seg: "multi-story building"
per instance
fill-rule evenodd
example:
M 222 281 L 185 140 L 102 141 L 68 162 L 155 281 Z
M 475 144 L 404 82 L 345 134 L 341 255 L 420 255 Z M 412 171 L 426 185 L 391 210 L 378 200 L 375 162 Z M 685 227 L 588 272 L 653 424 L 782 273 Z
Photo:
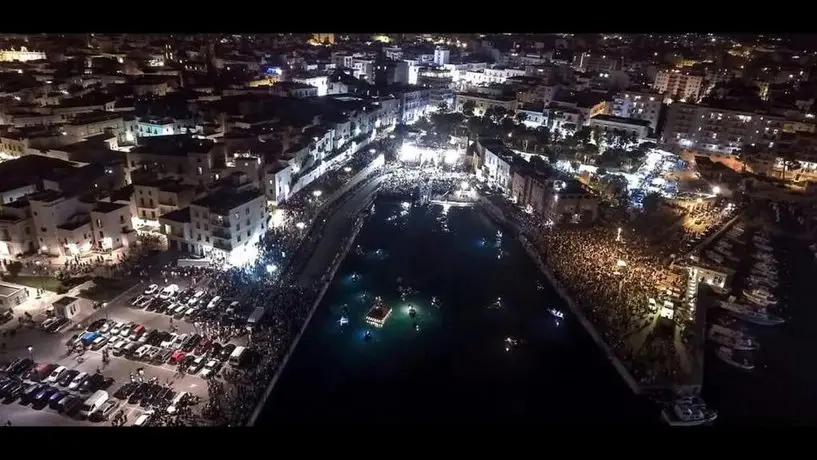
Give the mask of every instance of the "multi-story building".
M 325 96 L 328 90 L 329 76 L 324 73 L 304 73 L 302 74 L 298 74 L 291 76 L 290 81 L 307 85 L 317 88 L 317 96 Z
M 168 136 L 156 136 L 141 138 L 138 146 L 127 153 L 127 172 L 133 182 L 134 175 L 145 174 L 153 178 L 173 177 L 182 179 L 187 183 L 197 185 L 206 185 L 216 180 L 214 171 L 216 152 L 215 143 L 207 139 L 201 139 L 188 135 L 172 135 Z
M 611 132 L 613 133 L 618 132 L 625 133 L 629 135 L 634 135 L 639 141 L 648 137 L 650 132 L 649 122 L 645 120 L 641 120 L 630 118 L 626 118 L 608 115 L 598 115 L 589 119 L 588 125 L 592 128 L 598 127 L 602 133 Z
M 319 88 L 304 83 L 293 81 L 282 81 L 272 86 L 269 92 L 271 94 L 284 97 L 305 98 L 315 97 L 319 95 Z M 335 86 L 333 83 L 332 87 L 334 91 Z
M 657 93 L 638 91 L 631 91 L 627 90 L 620 93 L 614 98 L 611 109 L 611 114 L 618 117 L 635 119 L 647 121 L 652 132 L 656 132 L 662 107 L 662 96 Z
M 783 130 L 786 120 L 780 116 L 743 111 L 709 107 L 703 105 L 674 103 L 668 107 L 667 120 L 661 136 L 662 142 L 694 150 L 733 154 L 745 144 L 767 144 L 774 141 Z
M 33 253 L 38 249 L 37 237 L 33 227 L 34 223 L 32 218 L 30 206 L 28 200 L 19 200 L 11 203 L 0 204 L 0 259 L 11 260 L 22 254 Z
M 107 202 L 101 201 L 96 203 L 90 211 L 90 217 L 96 249 L 100 251 L 108 251 L 115 250 L 122 247 L 126 247 L 135 242 L 135 231 L 133 231 L 131 209 L 129 203 Z
M 498 139 L 479 139 L 477 146 L 477 152 L 480 157 L 480 167 L 478 170 L 478 177 L 484 177 L 488 184 L 495 186 L 504 192 L 510 192 L 512 175 L 512 168 L 514 164 L 518 159 L 512 150 L 506 147 L 502 141 Z
M 664 70 L 657 73 L 653 87 L 658 93 L 671 98 L 679 97 L 685 102 L 697 102 L 702 94 L 704 76 L 685 72 L 676 69 L 674 70 Z
M 450 59 L 450 52 L 447 48 L 441 47 L 436 47 L 434 51 L 434 55 L 433 60 L 434 63 L 439 66 L 443 66 L 449 63 Z
M 192 120 L 186 120 L 169 118 L 149 117 L 143 117 L 135 121 L 136 129 L 136 133 L 137 137 L 165 136 L 185 134 L 192 134 L 198 132 L 198 129 Z
M 587 52 L 585 52 L 575 57 L 574 66 L 576 69 L 582 72 L 590 71 L 595 72 L 609 72 L 621 70 L 622 66 L 622 59 L 611 55 Z
M 256 189 L 239 190 L 231 188 L 226 188 L 191 203 L 189 207 L 160 216 L 160 222 L 163 232 L 167 235 L 170 248 L 226 262 L 235 265 L 242 265 L 246 262 L 252 260 L 257 250 L 255 246 L 266 230 L 268 215 L 264 195 Z
M 131 199 L 136 210 L 138 220 L 141 224 L 158 225 L 158 220 L 160 216 L 187 206 L 192 202 L 196 194 L 195 187 L 173 179 L 167 179 L 139 180 L 133 183 L 133 192 Z
M 101 134 L 108 134 L 116 137 L 121 141 L 126 141 L 125 135 L 126 131 L 122 115 L 115 112 L 102 112 L 92 112 L 87 114 L 83 114 L 76 117 L 64 127 L 66 134 L 78 138 L 85 138 Z
M 511 198 L 520 206 L 530 212 L 538 215 L 551 224 L 563 223 L 594 222 L 598 216 L 599 198 L 579 182 L 575 180 L 562 181 L 548 175 L 541 173 L 526 165 L 521 165 L 514 170 L 512 182 Z
M 474 107 L 474 114 L 480 116 L 493 107 L 499 107 L 505 110 L 516 110 L 517 106 L 517 102 L 515 96 L 509 96 L 505 97 L 499 96 L 489 96 L 484 94 L 469 92 L 471 93 L 457 93 L 455 99 L 455 110 L 462 113 L 463 107 L 466 103 L 473 103 Z
M 45 60 L 47 55 L 43 52 L 29 50 L 23 46 L 18 50 L 12 49 L 0 50 L 0 62 L 18 61 L 22 62 L 40 60 Z
M 469 70 L 465 72 L 461 80 L 468 85 L 479 85 L 504 84 L 510 78 L 524 76 L 527 72 L 523 69 L 518 69 L 496 66 L 495 67 L 485 68 L 477 70 Z

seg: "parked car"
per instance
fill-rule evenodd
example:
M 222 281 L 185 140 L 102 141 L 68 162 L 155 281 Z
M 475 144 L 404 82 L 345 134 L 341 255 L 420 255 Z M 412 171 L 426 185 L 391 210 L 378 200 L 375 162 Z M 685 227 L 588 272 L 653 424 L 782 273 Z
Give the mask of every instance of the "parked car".
M 179 286 L 175 284 L 170 284 L 163 289 L 159 296 L 160 299 L 165 300 L 169 299 L 169 298 L 179 291 Z
M 159 290 L 159 286 L 156 284 L 150 284 L 145 290 L 143 294 L 147 296 L 156 294 Z
M 118 322 L 114 320 L 108 320 L 99 330 L 99 332 L 104 334 L 109 332 L 114 326 L 118 324 Z
M 63 317 L 58 319 L 45 328 L 45 332 L 54 333 L 59 331 L 71 322 L 68 318 Z
M 182 350 L 186 352 L 192 352 L 193 350 L 199 343 L 202 339 L 201 335 L 196 334 L 186 339 L 182 346 Z
M 146 330 L 145 326 L 139 325 L 137 324 L 136 326 L 132 328 L 128 338 L 132 341 L 137 341 L 141 334 L 145 332 Z
M 120 406 L 120 402 L 112 399 L 109 399 L 96 411 L 91 414 L 89 420 L 97 422 L 107 420 L 112 413 Z
M 174 350 L 165 348 L 155 357 L 154 361 L 158 364 L 160 364 L 168 362 L 171 358 L 174 352 Z
M 193 306 L 197 305 L 206 292 L 200 290 L 195 292 L 187 301 L 187 305 L 192 306 Z
M 139 384 L 132 382 L 128 382 L 119 388 L 113 395 L 116 399 L 125 400 L 135 391 Z
M 145 298 L 145 296 L 143 295 L 139 295 L 132 300 L 130 304 L 133 306 L 135 306 L 141 303 Z
M 51 409 L 58 410 L 61 402 L 65 398 L 71 396 L 67 391 L 62 390 L 56 392 L 49 398 L 48 405 Z
M 96 391 L 100 389 L 105 379 L 104 375 L 96 373 L 84 380 L 77 390 L 83 393 L 91 393 Z
M 46 383 L 56 383 L 60 378 L 68 369 L 64 366 L 56 367 L 46 379 Z
M 33 397 L 31 401 L 33 407 L 37 408 L 41 408 L 45 407 L 48 403 L 50 398 L 56 393 L 59 393 L 57 389 L 49 386 L 45 386 Z
M 101 319 L 96 320 L 90 324 L 89 325 L 86 329 L 87 332 L 96 332 L 105 324 L 107 320 L 103 318 L 99 318 Z
M 204 355 L 207 353 L 213 342 L 209 339 L 203 338 L 194 349 L 194 354 L 199 355 Z
M 70 390 L 77 390 L 79 387 L 89 376 L 87 372 L 81 372 L 75 376 L 68 386 L 69 391 Z
M 175 350 L 171 356 L 170 361 L 171 364 L 178 364 L 182 362 L 185 358 L 186 357 L 186 353 L 180 350 Z
M 25 387 L 25 388 L 20 395 L 20 404 L 25 405 L 29 403 L 46 385 L 41 383 L 33 383 Z
M 195 375 L 197 373 L 202 369 L 206 362 L 206 358 L 203 356 L 199 356 L 194 359 L 188 366 L 186 369 L 186 372 L 191 375 Z
M 222 349 L 219 355 L 218 359 L 223 362 L 228 360 L 231 355 L 236 348 L 236 344 L 226 344 Z
M 30 370 L 28 376 L 29 379 L 37 382 L 42 381 L 48 377 L 58 366 L 56 364 L 44 363 L 39 363 Z
M 109 342 L 109 338 L 106 336 L 100 336 L 93 341 L 91 345 L 91 349 L 94 350 L 99 350 L 103 347 Z
M 81 372 L 75 369 L 70 369 L 65 372 L 56 382 L 61 386 L 66 387 L 70 385 L 73 379 Z
M 35 367 L 35 362 L 29 358 L 23 358 L 18 361 L 14 362 L 7 371 L 7 375 L 11 376 L 24 375 L 29 372 L 31 368 Z

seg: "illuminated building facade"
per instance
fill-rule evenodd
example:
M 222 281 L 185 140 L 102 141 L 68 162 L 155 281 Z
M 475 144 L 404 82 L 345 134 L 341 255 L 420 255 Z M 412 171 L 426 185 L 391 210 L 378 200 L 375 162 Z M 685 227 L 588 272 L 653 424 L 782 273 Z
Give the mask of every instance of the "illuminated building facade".
M 677 70 L 670 70 L 657 72 L 653 88 L 660 94 L 670 97 L 677 97 L 683 99 L 683 102 L 697 102 L 701 95 L 704 77 L 700 75 L 691 74 Z
M 0 62 L 5 62 L 18 61 L 23 62 L 37 60 L 42 60 L 46 59 L 46 55 L 44 52 L 32 51 L 28 50 L 26 47 L 22 47 L 18 50 L 12 49 L 4 50 L 0 50 Z

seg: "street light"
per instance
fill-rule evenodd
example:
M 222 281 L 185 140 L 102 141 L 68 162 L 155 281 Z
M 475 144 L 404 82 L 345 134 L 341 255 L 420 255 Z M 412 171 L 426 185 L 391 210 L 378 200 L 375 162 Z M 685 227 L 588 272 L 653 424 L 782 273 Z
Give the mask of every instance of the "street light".
M 33 346 L 29 346 L 28 345 L 27 350 L 32 361 L 34 360 L 33 353 Z
M 622 229 L 620 226 L 617 231 L 617 235 L 616 240 L 617 242 L 621 240 L 621 237 Z
M 268 274 L 271 274 L 277 271 L 278 267 L 274 264 L 269 264 L 266 266 L 266 270 Z
M 312 192 L 313 196 L 316 198 L 320 197 L 322 195 L 322 191 L 320 190 L 316 190 Z
M 107 304 L 108 306 L 107 302 L 103 302 L 102 307 L 104 311 L 106 319 L 106 320 L 110 319 L 108 317 Z

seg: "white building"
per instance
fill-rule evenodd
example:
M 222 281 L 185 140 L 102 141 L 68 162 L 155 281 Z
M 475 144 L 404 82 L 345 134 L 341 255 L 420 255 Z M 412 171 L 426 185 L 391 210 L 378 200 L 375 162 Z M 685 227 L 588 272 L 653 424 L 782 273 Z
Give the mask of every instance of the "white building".
M 266 230 L 268 214 L 264 195 L 256 189 L 239 190 L 233 189 L 224 189 L 195 201 L 187 208 L 161 216 L 160 221 L 163 231 L 167 236 L 171 248 L 222 261 L 238 266 L 254 259 L 257 252 L 256 245 Z
M 317 96 L 323 96 L 327 95 L 329 82 L 329 76 L 325 75 L 305 75 L 303 76 L 293 76 L 290 80 L 293 82 L 300 83 L 311 86 L 317 88 Z
M 439 66 L 443 66 L 449 63 L 450 59 L 450 52 L 447 48 L 439 47 L 435 47 L 434 53 L 433 62 Z
M 652 133 L 656 131 L 662 106 L 662 96 L 656 93 L 637 91 L 623 91 L 617 95 L 614 99 L 611 112 L 615 116 L 625 118 L 630 118 L 644 120 L 648 122 Z
M 703 87 L 703 76 L 690 74 L 689 74 L 676 69 L 668 71 L 660 71 L 657 73 L 653 88 L 659 93 L 672 98 L 678 97 L 684 100 L 681 102 L 697 102 L 701 95 Z
M 498 139 L 482 139 L 478 141 L 477 150 L 482 158 L 482 163 L 480 171 L 487 182 L 492 185 L 498 187 L 506 193 L 510 191 L 512 180 L 511 166 L 514 160 L 514 153 L 509 149 Z
M 630 134 L 634 134 L 640 140 L 648 137 L 650 132 L 649 121 L 606 115 L 597 115 L 589 119 L 588 125 L 592 128 L 598 127 L 603 132 L 620 132 Z
M 0 50 L 0 62 L 18 61 L 23 62 L 37 60 L 45 60 L 47 55 L 43 52 L 33 51 L 28 50 L 26 47 L 22 47 L 18 50 L 11 49 L 5 50 Z

